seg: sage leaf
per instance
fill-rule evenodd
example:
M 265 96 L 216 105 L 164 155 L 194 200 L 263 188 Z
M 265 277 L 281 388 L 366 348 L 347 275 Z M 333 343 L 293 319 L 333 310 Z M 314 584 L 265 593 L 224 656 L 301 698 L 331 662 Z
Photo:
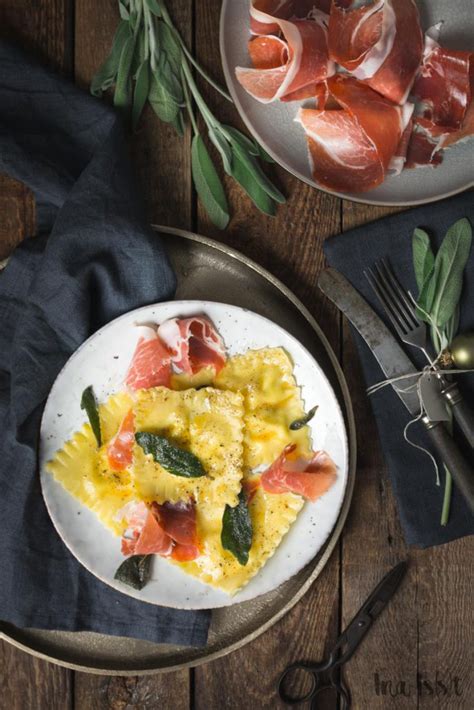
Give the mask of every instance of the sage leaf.
M 167 123 L 172 123 L 177 120 L 177 116 L 180 111 L 180 107 L 165 88 L 156 75 L 152 75 L 151 79 L 150 88 L 148 99 L 154 111 L 161 120 Z
M 432 275 L 434 268 L 435 257 L 431 248 L 429 236 L 424 230 L 417 228 L 413 231 L 412 243 L 412 247 L 414 270 L 419 292 L 421 292 L 426 282 Z
M 246 165 L 234 151 L 233 153 L 231 175 L 241 186 L 249 196 L 254 203 L 262 212 L 271 216 L 275 215 L 275 204 L 271 197 L 262 189 L 260 185 L 255 179 L 253 174 Z
M 134 555 L 124 560 L 115 572 L 114 578 L 119 581 L 135 589 L 140 590 L 146 585 L 150 578 L 152 555 Z
M 85 411 L 88 417 L 91 427 L 96 439 L 98 447 L 102 446 L 102 440 L 99 409 L 93 388 L 94 387 L 90 386 L 83 391 L 80 404 L 81 409 Z
M 143 450 L 145 454 L 152 455 L 154 460 L 170 473 L 181 477 L 192 478 L 206 476 L 206 472 L 199 458 L 192 453 L 184 450 L 175 446 L 165 437 L 153 433 L 143 432 L 137 432 L 135 436 L 136 441 Z
M 132 113 L 132 124 L 134 129 L 136 129 L 138 122 L 147 99 L 149 93 L 150 73 L 148 61 L 144 61 L 141 65 L 137 73 L 136 81 L 134 91 Z
M 158 0 L 145 0 L 145 3 L 148 8 L 155 16 L 160 17 L 161 17 L 162 14 L 161 9 L 157 1 Z
M 301 418 L 294 421 L 289 425 L 289 430 L 296 431 L 302 428 L 306 425 L 312 420 L 316 413 L 318 407 L 317 405 L 310 410 Z
M 184 134 L 184 128 L 185 128 L 183 116 L 182 111 L 178 108 L 178 112 L 175 118 L 170 122 L 173 126 L 178 134 L 178 135 L 183 136 Z
M 128 21 L 130 17 L 130 13 L 125 4 L 119 1 L 119 12 L 122 19 Z
M 238 156 L 240 160 L 246 167 L 248 172 L 252 174 L 254 181 L 275 201 L 282 204 L 286 201 L 283 195 L 270 180 L 263 171 L 255 157 L 246 152 L 240 143 L 232 139 L 232 144 L 234 156 Z
M 472 229 L 468 220 L 464 218 L 459 220 L 449 228 L 435 258 L 434 272 L 432 278 L 434 282 L 434 292 L 431 310 L 431 315 L 433 322 L 437 327 L 442 328 L 453 315 L 460 299 L 461 294 L 464 269 L 468 260 L 472 241 Z
M 115 80 L 117 73 L 121 55 L 125 42 L 130 36 L 130 28 L 128 22 L 122 20 L 119 24 L 113 40 L 112 47 L 110 53 L 93 78 L 91 83 L 90 90 L 93 95 L 100 97 L 102 93 L 112 86 Z
M 253 536 L 252 523 L 247 503 L 247 497 L 242 489 L 239 494 L 239 501 L 237 506 L 233 507 L 226 505 L 222 521 L 221 541 L 222 547 L 232 553 L 243 567 L 247 564 Z
M 192 172 L 195 188 L 210 219 L 220 229 L 224 229 L 227 225 L 230 219 L 227 199 L 221 181 L 201 136 L 197 134 L 193 137 L 191 153 Z
M 124 109 L 128 108 L 131 103 L 131 67 L 133 58 L 135 43 L 135 39 L 132 34 L 126 40 L 122 50 L 118 69 L 114 99 L 114 104 L 117 108 Z
M 167 59 L 171 66 L 173 72 L 179 76 L 181 71 L 182 53 L 181 47 L 172 29 L 163 21 L 159 21 L 157 24 L 157 38 L 160 54 L 165 54 Z
M 232 126 L 227 125 L 223 125 L 222 128 L 223 133 L 226 134 L 229 140 L 233 140 L 245 150 L 249 152 L 251 155 L 258 156 L 259 152 L 257 144 L 240 131 Z
M 155 74 L 157 80 L 178 105 L 183 105 L 184 101 L 184 95 L 181 81 L 178 74 L 176 74 L 165 52 L 161 52 Z
M 231 175 L 232 165 L 232 150 L 228 142 L 224 136 L 218 130 L 210 129 L 209 132 L 209 138 L 213 144 L 219 152 L 221 156 L 224 168 L 227 174 Z

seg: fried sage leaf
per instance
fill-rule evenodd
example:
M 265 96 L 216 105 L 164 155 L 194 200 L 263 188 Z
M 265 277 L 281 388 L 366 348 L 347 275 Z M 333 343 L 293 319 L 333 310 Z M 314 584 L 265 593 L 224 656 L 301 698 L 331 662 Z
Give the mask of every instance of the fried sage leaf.
M 247 497 L 242 489 L 239 494 L 239 501 L 237 506 L 233 507 L 226 505 L 222 521 L 221 541 L 222 547 L 230 552 L 234 555 L 241 565 L 246 565 L 249 558 L 249 551 L 251 547 L 253 535 L 252 524 L 247 502 Z
M 93 387 L 89 386 L 83 391 L 81 399 L 81 407 L 86 413 L 99 447 L 102 445 L 102 438 L 101 431 L 99 410 Z
M 301 418 L 294 421 L 289 425 L 289 429 L 293 431 L 297 431 L 309 423 L 313 418 L 318 408 L 317 404 L 316 406 L 309 410 L 307 414 L 306 414 Z
M 121 582 L 140 591 L 147 583 L 150 577 L 152 555 L 134 555 L 124 560 L 115 572 L 114 578 Z
M 189 478 L 193 478 L 205 476 L 206 472 L 200 460 L 192 453 L 179 448 L 175 446 L 165 437 L 156 434 L 145 432 L 137 432 L 135 436 L 136 441 L 147 455 L 152 455 L 154 460 L 170 473 L 179 476 Z

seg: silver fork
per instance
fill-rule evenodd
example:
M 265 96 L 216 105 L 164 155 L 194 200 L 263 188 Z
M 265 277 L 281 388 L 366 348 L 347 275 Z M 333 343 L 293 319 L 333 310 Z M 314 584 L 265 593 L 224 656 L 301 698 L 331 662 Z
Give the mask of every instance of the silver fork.
M 427 329 L 425 323 L 418 319 L 414 302 L 400 284 L 387 260 L 382 259 L 363 272 L 399 337 L 403 342 L 422 351 L 430 364 L 434 365 L 441 383 L 441 395 L 451 408 L 454 416 L 470 445 L 474 448 L 474 413 L 463 399 L 456 382 L 448 382 L 432 359 L 427 349 Z

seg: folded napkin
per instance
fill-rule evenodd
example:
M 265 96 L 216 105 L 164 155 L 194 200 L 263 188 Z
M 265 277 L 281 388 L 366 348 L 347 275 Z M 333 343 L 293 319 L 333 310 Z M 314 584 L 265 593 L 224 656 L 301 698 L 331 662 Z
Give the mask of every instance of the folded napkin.
M 45 69 L 13 47 L 0 42 L 0 170 L 26 183 L 36 195 L 40 236 L 23 241 L 0 276 L 0 532 L 0 619 L 22 627 L 76 631 L 83 630 L 141 638 L 156 642 L 187 645 L 205 645 L 211 612 L 195 612 L 166 609 L 132 599 L 100 582 L 77 562 L 54 530 L 42 498 L 37 470 L 36 447 L 42 408 L 56 375 L 76 348 L 99 327 L 123 313 L 145 304 L 172 298 L 176 282 L 158 237 L 145 223 L 128 162 L 121 122 L 110 108 Z
M 407 543 L 425 547 L 441 544 L 474 532 L 474 519 L 458 491 L 453 490 L 450 521 L 447 526 L 441 527 L 440 520 L 444 487 L 444 469 L 440 465 L 441 487 L 436 486 L 434 467 L 428 456 L 403 441 L 403 430 L 410 417 L 392 387 L 388 386 L 370 397 L 399 510 L 401 520 Z M 381 308 L 363 274 L 363 270 L 382 257 L 387 257 L 401 283 L 413 293 L 418 294 L 412 263 L 412 234 L 415 227 L 422 227 L 431 235 L 436 250 L 447 230 L 460 217 L 468 217 L 474 227 L 474 203 L 472 193 L 465 193 L 460 196 L 434 204 L 430 204 L 368 224 L 327 240 L 324 250 L 329 264 L 343 273 L 382 317 L 386 320 Z M 474 331 L 474 249 L 466 268 L 461 303 L 461 315 L 459 332 Z M 362 338 L 353 330 L 367 386 L 385 379 L 381 369 Z M 467 401 L 474 407 L 474 374 L 458 375 L 459 385 Z M 430 450 L 430 442 L 420 422 L 410 428 L 410 438 Z M 411 359 L 421 368 L 427 364 L 422 354 L 408 346 L 403 346 Z

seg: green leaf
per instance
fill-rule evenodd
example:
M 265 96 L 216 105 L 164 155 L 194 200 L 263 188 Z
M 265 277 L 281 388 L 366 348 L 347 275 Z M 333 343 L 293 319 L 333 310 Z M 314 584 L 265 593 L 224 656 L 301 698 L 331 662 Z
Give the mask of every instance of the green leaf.
M 434 292 L 431 313 L 434 324 L 440 328 L 444 326 L 453 315 L 460 299 L 463 277 L 463 272 L 469 256 L 472 240 L 472 229 L 468 220 L 464 217 L 452 225 L 446 234 L 436 256 L 433 276 Z
M 239 494 L 239 501 L 236 507 L 231 507 L 226 505 L 222 521 L 221 541 L 222 547 L 230 552 L 234 555 L 241 565 L 246 565 L 249 558 L 249 551 L 251 547 L 253 534 L 252 523 L 247 503 L 247 499 L 245 493 L 241 490 Z
M 161 9 L 157 1 L 158 0 L 145 0 L 145 3 L 148 8 L 155 16 L 160 17 L 161 17 L 162 14 Z
M 180 112 L 180 107 L 158 79 L 156 75 L 152 75 L 148 99 L 154 111 L 161 120 L 168 123 L 173 123 L 177 120 L 177 117 Z
M 93 78 L 91 83 L 90 90 L 93 95 L 100 97 L 104 91 L 108 89 L 114 82 L 117 74 L 120 58 L 125 42 L 130 36 L 130 28 L 128 22 L 121 20 L 114 37 L 111 50 L 107 58 Z
M 152 555 L 134 555 L 124 560 L 115 572 L 114 578 L 123 583 L 136 589 L 140 590 L 148 583 L 150 576 Z
M 179 73 L 175 73 L 171 64 L 165 52 L 161 52 L 159 58 L 157 67 L 155 71 L 155 76 L 157 80 L 178 105 L 183 105 L 184 101 L 184 95 Z
M 170 122 L 173 126 L 178 134 L 178 135 L 183 136 L 184 134 L 184 123 L 183 114 L 181 110 L 180 108 L 175 118 Z
M 129 11 L 125 5 L 123 3 L 119 1 L 119 12 L 122 19 L 128 21 L 130 17 L 130 15 Z
M 249 152 L 251 155 L 258 156 L 259 154 L 259 150 L 257 144 L 244 134 L 237 129 L 231 126 L 223 124 L 222 126 L 223 132 L 228 134 L 228 137 L 231 141 L 232 139 L 245 150 Z
M 226 173 L 230 175 L 232 170 L 232 150 L 228 142 L 222 133 L 221 134 L 218 130 L 210 129 L 208 134 L 211 141 L 220 153 Z
M 131 69 L 131 74 L 134 79 L 136 79 L 140 68 L 142 64 L 147 58 L 145 54 L 145 32 L 141 32 L 137 34 L 134 54 L 133 57 Z
M 86 412 L 92 429 L 99 447 L 102 445 L 102 440 L 100 420 L 99 410 L 93 387 L 89 386 L 83 391 L 80 405 L 82 410 Z
M 179 76 L 180 75 L 182 58 L 182 50 L 176 35 L 170 27 L 163 21 L 159 21 L 156 25 L 157 38 L 159 55 L 164 54 L 169 62 L 174 73 Z
M 419 292 L 421 292 L 427 280 L 433 274 L 435 258 L 431 248 L 429 236 L 423 229 L 416 228 L 413 233 L 412 242 L 413 264 Z
M 234 145 L 235 153 L 246 166 L 249 172 L 251 172 L 256 183 L 275 201 L 281 204 L 285 203 L 285 198 L 281 192 L 273 184 L 263 171 L 255 157 L 248 154 L 238 145 Z
M 117 76 L 114 98 L 114 104 L 117 108 L 124 109 L 128 108 L 131 103 L 131 67 L 133 58 L 135 43 L 135 36 L 129 36 L 126 41 L 123 47 L 120 59 Z
M 231 176 L 239 183 L 255 204 L 262 212 L 271 216 L 275 215 L 275 204 L 271 197 L 261 188 L 260 184 L 256 181 L 252 172 L 248 168 L 246 163 L 242 162 L 238 154 L 233 153 Z
M 227 225 L 229 221 L 229 210 L 225 193 L 221 181 L 201 136 L 198 134 L 193 137 L 191 154 L 192 164 L 192 173 L 195 187 L 201 201 L 212 222 L 220 229 L 224 229 Z
M 301 418 L 294 421 L 289 425 L 289 429 L 293 431 L 297 431 L 309 423 L 313 418 L 316 413 L 318 407 L 317 405 L 310 410 Z
M 150 73 L 148 61 L 144 61 L 141 65 L 138 71 L 134 91 L 132 114 L 132 124 L 134 129 L 136 129 L 139 119 L 147 99 L 149 92 Z
M 151 433 L 145 432 L 137 432 L 135 438 L 138 444 L 143 450 L 145 454 L 152 455 L 154 460 L 170 473 L 181 477 L 192 478 L 207 476 L 206 472 L 200 460 L 192 453 L 184 450 L 173 445 L 166 437 Z

